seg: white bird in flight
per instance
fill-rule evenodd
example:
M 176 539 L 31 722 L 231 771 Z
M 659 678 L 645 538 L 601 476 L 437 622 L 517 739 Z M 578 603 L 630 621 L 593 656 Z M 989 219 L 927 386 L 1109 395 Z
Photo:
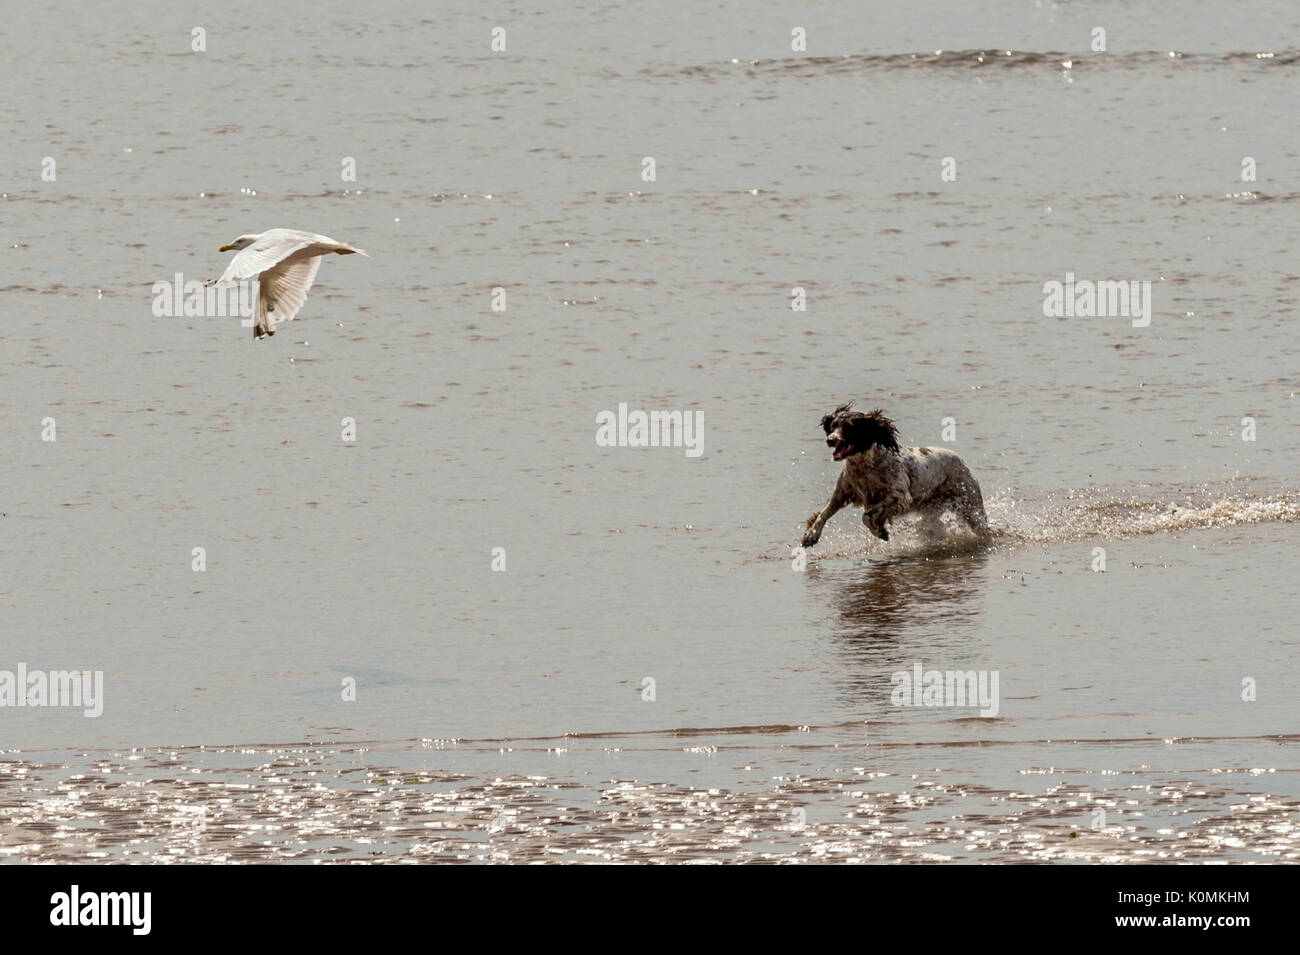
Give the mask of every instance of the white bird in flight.
M 293 319 L 304 304 L 320 265 L 320 257 L 330 253 L 367 255 L 365 251 L 322 235 L 290 229 L 274 228 L 259 234 L 240 235 L 233 243 L 221 246 L 220 251 L 239 250 L 216 284 L 256 280 L 258 285 L 255 307 L 254 339 L 274 334 L 276 325 Z

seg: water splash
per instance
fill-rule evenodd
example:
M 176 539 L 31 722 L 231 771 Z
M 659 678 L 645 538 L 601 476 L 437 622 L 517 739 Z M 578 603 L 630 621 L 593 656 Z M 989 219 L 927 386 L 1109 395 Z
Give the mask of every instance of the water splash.
M 850 556 L 939 558 L 966 555 L 1025 544 L 1050 544 L 1103 539 L 1121 539 L 1206 529 L 1300 522 L 1300 491 L 1285 490 L 1263 493 L 1206 485 L 1194 488 L 1149 485 L 1136 492 L 1117 489 L 1075 489 L 1036 497 L 1001 491 L 985 500 L 992 532 L 991 541 L 981 541 L 959 525 L 948 525 L 946 535 L 937 539 L 924 535 L 916 519 L 905 518 L 891 524 L 892 542 L 883 543 L 870 536 L 856 520 L 838 514 L 811 557 L 820 559 Z

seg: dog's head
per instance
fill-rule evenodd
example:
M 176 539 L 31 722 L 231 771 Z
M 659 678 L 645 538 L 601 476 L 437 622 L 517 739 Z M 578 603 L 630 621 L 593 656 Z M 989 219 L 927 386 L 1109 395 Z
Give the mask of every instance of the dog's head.
M 876 445 L 894 452 L 898 452 L 897 432 L 893 422 L 879 409 L 866 413 L 851 410 L 851 402 L 840 406 L 822 418 L 821 425 L 827 436 L 825 443 L 834 450 L 833 459 L 839 461 L 866 452 Z

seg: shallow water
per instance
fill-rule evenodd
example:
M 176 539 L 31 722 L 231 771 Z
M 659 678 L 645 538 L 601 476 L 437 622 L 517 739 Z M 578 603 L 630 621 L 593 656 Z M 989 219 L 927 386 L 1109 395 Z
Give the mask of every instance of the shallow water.
M 1300 11 L 1275 1 L 1237 5 L 1228 31 L 1215 4 L 1149 9 L 1110 4 L 828 5 L 808 14 L 809 54 L 789 51 L 790 11 L 780 4 L 723 5 L 708 18 L 605 4 L 509 14 L 507 54 L 491 54 L 487 21 L 447 7 L 413 18 L 406 4 L 324 5 L 309 32 L 286 10 L 233 3 L 204 16 L 209 51 L 189 52 L 192 14 L 149 1 L 89 23 L 73 3 L 17 11 L 0 47 L 13 93 L 0 109 L 3 192 L 0 528 L 1 667 L 103 670 L 105 711 L 0 707 L 0 859 L 130 860 L 1291 861 L 1299 857 L 1296 709 L 1297 418 L 1295 92 Z M 841 512 L 798 572 L 790 551 L 837 475 L 816 422 L 848 398 L 889 410 L 909 444 L 942 444 L 945 417 L 987 500 L 994 541 L 924 543 L 904 524 L 886 545 Z M 154 318 L 152 283 L 221 273 L 220 244 L 275 225 L 320 231 L 371 253 L 326 261 L 298 321 L 256 345 L 235 319 Z M 619 406 L 704 412 L 704 451 L 597 447 L 596 413 Z M 1083 278 L 1152 282 L 1153 321 L 1043 317 L 1044 282 Z M 926 669 L 999 673 L 999 710 L 895 705 L 891 675 Z M 1085 53 L 1095 25 L 1108 28 L 1110 54 Z M 1258 181 L 1240 181 L 1242 156 L 1258 160 Z M 358 181 L 340 181 L 342 157 L 357 159 Z M 57 159 L 57 181 L 40 180 L 43 156 Z M 794 286 L 806 289 L 808 311 L 789 309 Z

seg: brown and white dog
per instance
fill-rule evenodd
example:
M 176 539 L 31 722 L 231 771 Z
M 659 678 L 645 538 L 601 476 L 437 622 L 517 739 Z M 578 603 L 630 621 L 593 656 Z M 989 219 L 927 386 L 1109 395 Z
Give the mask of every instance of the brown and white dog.
M 853 411 L 848 402 L 820 420 L 835 460 L 845 463 L 826 506 L 808 518 L 802 547 L 815 546 L 827 521 L 844 506 L 863 506 L 862 524 L 881 540 L 889 540 L 888 521 L 912 512 L 922 515 L 922 532 L 931 537 L 943 535 L 942 514 L 951 510 L 982 539 L 990 534 L 979 484 L 959 455 L 943 447 L 899 447 L 895 424 L 878 409 L 867 413 Z

